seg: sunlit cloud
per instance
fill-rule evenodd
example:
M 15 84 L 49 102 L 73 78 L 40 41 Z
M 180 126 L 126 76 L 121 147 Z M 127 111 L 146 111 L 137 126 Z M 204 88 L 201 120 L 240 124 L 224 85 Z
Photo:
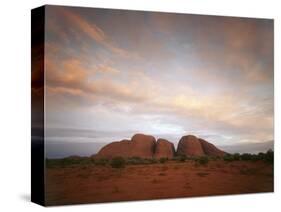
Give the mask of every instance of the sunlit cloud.
M 183 134 L 195 134 L 221 146 L 236 145 L 254 143 L 261 143 L 273 140 L 273 24 L 271 20 L 205 16 L 154 13 L 148 14 L 140 12 L 124 12 L 123 17 L 104 9 L 102 15 L 98 11 L 90 13 L 87 9 L 65 9 L 61 8 L 50 12 L 61 19 L 56 22 L 50 21 L 47 25 L 45 69 L 46 75 L 47 111 L 52 112 L 48 119 L 48 127 L 67 127 L 100 131 L 123 132 L 125 137 L 130 133 L 140 132 L 158 135 L 165 135 L 175 143 Z
M 76 27 L 88 36 L 100 44 L 112 51 L 112 52 L 124 57 L 129 57 L 136 56 L 134 53 L 126 51 L 126 50 L 121 48 L 114 44 L 112 40 L 106 35 L 102 29 L 98 27 L 95 23 L 90 23 L 84 19 L 79 15 L 74 13 L 69 10 L 65 9 L 61 9 L 60 11 L 65 18 L 68 19 L 72 26 Z

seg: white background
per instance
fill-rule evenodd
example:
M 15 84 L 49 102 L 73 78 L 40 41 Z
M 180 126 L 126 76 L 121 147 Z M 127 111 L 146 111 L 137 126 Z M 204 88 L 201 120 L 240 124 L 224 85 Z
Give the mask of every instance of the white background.
M 69 206 L 51 207 L 47 209 L 53 211 L 81 211 L 122 211 L 126 212 L 151 211 L 225 211 L 229 212 L 234 211 L 276 211 L 280 205 L 281 196 L 280 183 L 280 130 L 280 90 L 280 60 L 281 16 L 281 7 L 278 0 L 247 1 L 247 0 L 175 0 L 98 0 L 51 0 L 47 1 L 35 0 L 31 1 L 21 0 L 17 1 L 11 0 L 2 0 L 0 8 L 0 50 L 1 54 L 0 61 L 0 131 L 1 135 L 0 140 L 1 144 L 0 149 L 0 211 L 29 211 L 46 210 L 42 207 L 29 202 L 30 196 L 30 9 L 46 4 L 52 4 L 82 6 L 115 8 L 160 11 L 179 12 L 201 14 L 224 15 L 267 18 L 275 18 L 275 28 L 275 192 L 270 194 L 243 195 L 199 198 L 191 198 L 154 201 L 143 201 L 122 203 L 96 204 Z

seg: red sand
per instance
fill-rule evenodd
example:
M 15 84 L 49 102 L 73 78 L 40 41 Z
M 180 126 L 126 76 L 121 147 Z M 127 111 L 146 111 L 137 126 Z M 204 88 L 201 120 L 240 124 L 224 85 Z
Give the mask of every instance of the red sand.
M 83 203 L 106 202 L 117 201 L 140 200 L 166 198 L 187 197 L 215 195 L 237 194 L 263 192 L 273 192 L 273 166 L 262 162 L 252 162 L 238 161 L 229 163 L 222 161 L 211 161 L 207 166 L 199 166 L 191 161 L 182 163 L 178 162 L 168 162 L 164 164 L 136 165 L 128 165 L 122 169 L 116 169 L 106 166 L 77 166 L 65 168 L 48 168 L 46 175 L 46 205 L 76 204 Z

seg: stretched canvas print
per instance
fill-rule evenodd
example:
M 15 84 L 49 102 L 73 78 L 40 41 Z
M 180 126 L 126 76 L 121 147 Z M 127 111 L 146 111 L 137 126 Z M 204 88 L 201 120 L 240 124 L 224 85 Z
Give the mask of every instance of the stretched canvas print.
M 44 6 L 32 10 L 32 201 L 42 205 L 56 205 L 190 197 L 268 192 L 273 192 L 274 130 L 273 120 L 274 114 L 273 19 L 261 19 L 170 13 L 58 6 Z

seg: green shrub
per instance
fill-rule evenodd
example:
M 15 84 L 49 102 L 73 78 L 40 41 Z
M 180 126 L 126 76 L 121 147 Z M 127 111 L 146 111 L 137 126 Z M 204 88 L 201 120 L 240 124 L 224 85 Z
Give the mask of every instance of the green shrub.
M 223 158 L 223 160 L 229 162 L 234 161 L 234 156 L 230 154 L 225 154 Z
M 264 156 L 264 160 L 269 163 L 273 164 L 274 162 L 274 154 L 273 150 L 269 149 Z
M 143 158 L 136 156 L 132 156 L 134 157 L 128 158 L 130 159 L 138 161 L 142 161 L 143 159 Z
M 233 160 L 239 161 L 240 159 L 240 153 L 237 153 L 233 154 Z
M 184 155 L 177 155 L 177 156 L 172 159 L 172 160 L 180 162 L 185 162 L 187 159 L 188 158 Z
M 127 159 L 127 163 L 133 165 L 145 164 L 144 163 L 144 159 L 143 159 L 139 157 L 131 157 Z
M 68 167 L 78 165 L 88 165 L 93 164 L 92 160 L 88 157 L 71 156 L 69 157 L 57 159 L 46 159 L 46 165 L 48 168 L 55 167 Z
M 240 160 L 247 161 L 248 161 L 252 159 L 252 155 L 248 153 L 243 153 L 240 158 L 242 159 Z
M 209 160 L 216 161 L 221 159 L 221 156 L 209 156 Z
M 200 165 L 205 165 L 209 162 L 209 158 L 206 156 L 202 156 L 198 158 L 197 161 Z
M 260 160 L 264 160 L 265 158 L 266 153 L 260 152 L 259 151 L 258 156 Z
M 116 157 L 112 159 L 110 163 L 110 164 L 112 168 L 124 168 L 126 164 L 126 162 L 124 158 L 122 157 Z
M 90 157 L 90 159 L 91 163 L 95 164 L 95 158 L 94 157 Z
M 104 158 L 99 158 L 101 159 L 96 159 L 95 161 L 95 165 L 102 166 L 104 166 L 108 164 L 109 160 Z
M 252 154 L 251 157 L 251 161 L 257 161 L 262 159 L 258 156 L 260 155 L 254 154 Z
M 245 161 L 256 161 L 263 160 L 270 163 L 273 163 L 274 154 L 272 150 L 270 150 L 266 152 L 268 153 L 263 153 L 261 152 L 257 154 L 244 153 L 242 154 L 237 153 L 233 154 L 226 154 L 223 158 L 224 161 L 236 161 L 240 160 Z
M 145 159 L 147 165 L 148 164 L 154 164 L 158 162 L 157 159 L 153 158 L 148 158 L 150 159 Z
M 161 163 L 164 163 L 168 161 L 168 158 L 163 157 L 159 159 L 160 164 Z
M 46 162 L 46 167 L 48 168 L 52 168 L 57 166 L 58 164 L 57 160 L 55 159 L 48 159 L 47 157 Z

